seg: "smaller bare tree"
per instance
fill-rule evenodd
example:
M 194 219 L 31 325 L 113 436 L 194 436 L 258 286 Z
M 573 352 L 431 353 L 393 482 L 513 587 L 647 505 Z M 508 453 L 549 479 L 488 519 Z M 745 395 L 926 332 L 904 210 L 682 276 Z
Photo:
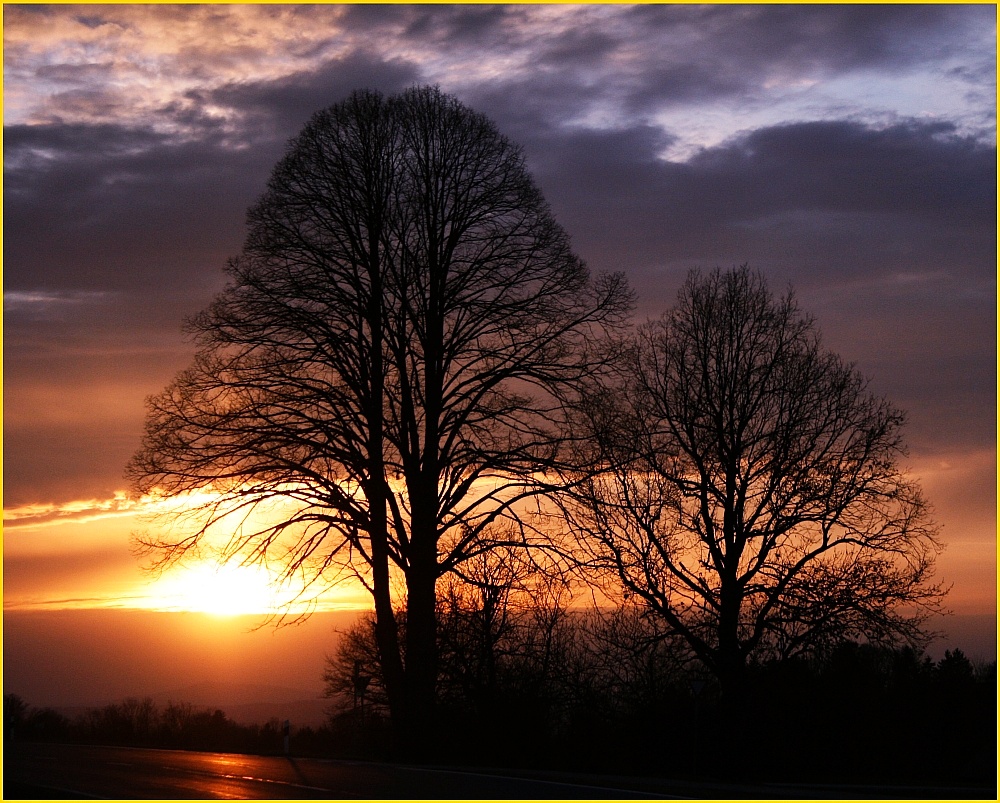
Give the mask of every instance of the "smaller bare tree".
M 745 268 L 689 277 L 672 312 L 640 329 L 617 386 L 597 387 L 581 410 L 579 426 L 591 436 L 580 462 L 599 471 L 576 472 L 574 490 L 564 497 L 563 510 L 577 535 L 581 559 L 595 572 L 638 600 L 719 679 L 725 696 L 740 690 L 748 661 L 816 652 L 845 639 L 920 643 L 928 617 L 939 610 L 944 591 L 931 577 L 940 546 L 921 490 L 901 466 L 903 412 L 871 393 L 859 371 L 822 347 L 814 321 L 800 312 L 793 296 L 773 297 L 761 276 Z

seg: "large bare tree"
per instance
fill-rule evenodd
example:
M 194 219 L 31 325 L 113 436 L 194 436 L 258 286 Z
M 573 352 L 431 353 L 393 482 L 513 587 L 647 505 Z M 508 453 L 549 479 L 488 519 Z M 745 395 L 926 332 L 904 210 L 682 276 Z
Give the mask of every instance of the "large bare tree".
M 857 369 L 823 348 L 814 321 L 800 312 L 791 293 L 775 298 L 760 275 L 745 268 L 689 277 L 672 311 L 641 328 L 617 384 L 596 389 L 581 410 L 580 428 L 591 432 L 589 463 L 601 469 L 578 484 L 563 504 L 579 538 L 582 559 L 609 576 L 634 606 L 637 600 L 720 679 L 724 693 L 739 691 L 748 661 L 807 653 L 848 638 L 919 641 L 927 616 L 938 608 L 943 591 L 931 578 L 939 544 L 919 487 L 903 470 L 902 412 L 872 393 Z
M 228 266 L 230 284 L 190 325 L 200 347 L 193 365 L 149 403 L 145 441 L 128 469 L 136 491 L 176 496 L 211 490 L 194 529 L 165 531 L 145 541 L 164 560 L 178 559 L 223 526 L 230 535 L 224 558 L 280 562 L 286 577 L 316 588 L 352 573 L 364 582 L 374 599 L 376 638 L 393 720 L 411 735 L 431 714 L 436 673 L 435 586 L 441 576 L 493 545 L 488 535 L 500 519 L 518 520 L 518 502 L 547 490 L 545 473 L 559 457 L 565 435 L 560 413 L 566 396 L 602 359 L 592 345 L 625 322 L 631 298 L 621 275 L 591 279 L 525 168 L 523 155 L 489 120 L 434 88 L 416 88 L 391 98 L 366 90 L 314 116 L 273 171 L 266 193 L 248 214 L 249 231 L 243 250 Z M 397 604 L 406 611 L 405 644 L 392 613 Z

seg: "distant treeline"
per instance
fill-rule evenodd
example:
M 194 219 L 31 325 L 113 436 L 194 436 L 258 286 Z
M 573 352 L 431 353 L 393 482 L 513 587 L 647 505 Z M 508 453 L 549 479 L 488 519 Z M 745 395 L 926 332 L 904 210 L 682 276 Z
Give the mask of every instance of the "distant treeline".
M 459 681 L 443 685 L 439 726 L 426 736 L 436 744 L 440 763 L 769 781 L 993 783 L 996 770 L 996 663 L 971 662 L 961 650 L 948 651 L 939 662 L 915 651 L 848 643 L 838 646 L 824 660 L 794 661 L 755 667 L 737 721 L 722 707 L 715 685 L 639 655 L 613 673 L 564 661 L 568 654 L 551 654 L 549 664 L 507 658 L 494 663 L 491 676 L 469 673 L 464 689 Z M 33 708 L 15 694 L 4 694 L 5 741 L 60 741 L 271 754 L 284 751 L 282 723 L 275 718 L 263 724 L 243 725 L 230 720 L 223 711 L 174 702 L 160 708 L 150 699 L 129 698 L 70 718 L 50 708 Z M 367 697 L 342 696 L 323 728 L 291 728 L 289 749 L 296 755 L 381 759 L 391 756 L 391 730 L 375 684 Z
M 34 708 L 15 694 L 4 694 L 5 741 L 64 741 L 113 745 L 256 753 L 277 753 L 283 749 L 283 725 L 276 717 L 263 724 L 243 725 L 230 720 L 222 710 L 208 707 L 197 707 L 187 702 L 171 702 L 163 707 L 157 706 L 151 698 L 128 697 L 120 702 L 88 709 L 71 718 L 52 708 Z

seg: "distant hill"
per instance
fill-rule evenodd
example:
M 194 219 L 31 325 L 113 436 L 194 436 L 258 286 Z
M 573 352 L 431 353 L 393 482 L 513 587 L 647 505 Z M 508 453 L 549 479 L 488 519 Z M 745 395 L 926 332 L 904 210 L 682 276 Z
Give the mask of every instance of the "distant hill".
M 272 719 L 289 720 L 293 727 L 309 726 L 315 728 L 321 726 L 327 720 L 326 711 L 332 701 L 301 689 L 261 684 L 230 684 L 214 682 L 203 682 L 151 695 L 155 703 L 162 708 L 170 702 L 185 702 L 199 708 L 221 709 L 230 719 L 240 724 L 263 724 Z

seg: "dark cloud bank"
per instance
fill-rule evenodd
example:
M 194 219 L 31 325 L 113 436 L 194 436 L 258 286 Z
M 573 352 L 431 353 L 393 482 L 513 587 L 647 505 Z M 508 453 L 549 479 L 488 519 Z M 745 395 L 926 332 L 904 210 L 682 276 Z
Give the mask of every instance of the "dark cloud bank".
M 688 270 L 748 263 L 768 274 L 776 290 L 791 282 L 834 346 L 878 378 L 878 388 L 914 412 L 913 433 L 923 449 L 986 448 L 994 438 L 995 359 L 996 148 L 944 121 L 905 120 L 877 126 L 852 119 L 796 120 L 745 132 L 678 162 L 661 158 L 676 134 L 644 122 L 642 112 L 659 105 L 752 92 L 765 76 L 794 67 L 815 73 L 840 69 L 899 69 L 920 60 L 919 44 L 932 32 L 939 52 L 955 46 L 971 19 L 947 7 L 910 8 L 638 7 L 622 12 L 630 30 L 651 38 L 659 27 L 698 26 L 702 48 L 662 58 L 650 75 L 614 85 L 631 115 L 612 130 L 566 124 L 602 89 L 588 90 L 581 76 L 623 45 L 621 29 L 573 31 L 539 43 L 538 75 L 458 87 L 454 91 L 524 147 L 529 166 L 580 253 L 595 270 L 624 270 L 640 293 L 640 317 L 665 310 Z M 14 414 L 6 428 L 7 500 L 15 504 L 70 493 L 73 477 L 85 477 L 95 493 L 119 488 L 121 467 L 137 443 L 142 417 L 141 394 L 158 390 L 188 358 L 179 333 L 181 318 L 198 310 L 221 284 L 223 263 L 241 247 L 244 210 L 263 189 L 271 167 L 309 114 L 362 86 L 393 92 L 426 78 L 419 65 L 363 51 L 272 82 L 246 81 L 188 94 L 185 105 L 162 110 L 189 133 L 181 138 L 141 127 L 71 124 L 16 125 L 5 128 L 5 293 L 47 293 L 83 299 L 80 303 L 7 305 L 4 349 L 8 407 Z M 515 6 L 439 8 L 357 6 L 345 11 L 352 25 L 400 29 L 402 38 L 514 48 L 529 9 Z M 105 419 L 31 417 L 28 386 L 69 391 L 74 381 L 82 394 L 108 381 L 136 389 L 112 431 Z M 206 104 L 225 107 L 239 123 L 238 136 L 203 111 Z

